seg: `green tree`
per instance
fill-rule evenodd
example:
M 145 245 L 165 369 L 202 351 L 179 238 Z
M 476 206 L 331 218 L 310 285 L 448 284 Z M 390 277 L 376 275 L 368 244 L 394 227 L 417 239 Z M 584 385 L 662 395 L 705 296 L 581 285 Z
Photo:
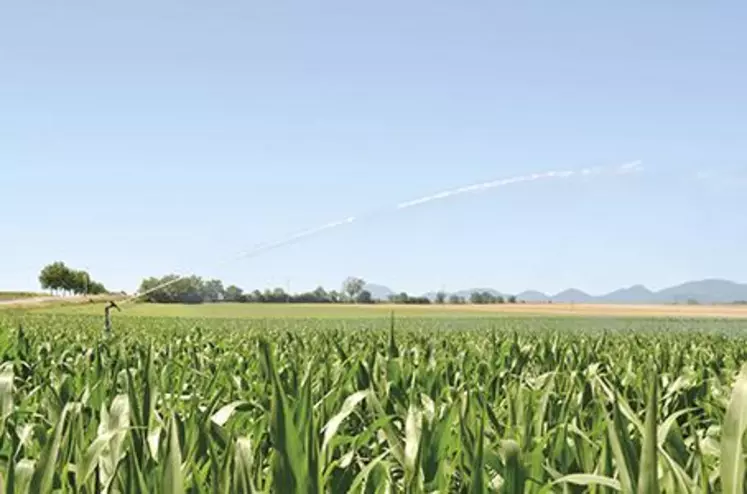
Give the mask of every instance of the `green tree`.
M 91 283 L 90 275 L 85 271 L 71 270 L 68 276 L 68 285 L 70 290 L 75 294 L 87 294 Z
M 203 298 L 202 296 L 204 302 L 217 302 L 223 300 L 225 293 L 222 281 L 215 279 L 205 281 L 202 285 L 202 290 Z
M 356 303 L 361 304 L 370 304 L 374 303 L 374 301 L 371 292 L 367 290 L 363 290 L 357 295 L 356 299 Z
M 102 284 L 93 280 L 88 272 L 81 270 L 75 270 L 70 268 L 63 262 L 57 261 L 42 268 L 39 277 L 39 281 L 42 288 L 53 293 L 58 292 L 65 294 L 75 294 L 77 295 L 90 293 L 95 294 L 103 293 L 106 291 Z
M 88 292 L 86 293 L 93 295 L 98 295 L 107 293 L 107 291 L 105 287 L 102 283 L 95 281 L 91 281 L 89 285 L 88 286 Z
M 404 304 L 408 303 L 410 297 L 409 296 L 406 292 L 399 292 L 401 293 L 390 295 L 388 300 L 392 303 L 397 304 Z
M 233 285 L 229 285 L 231 286 L 226 287 L 224 291 L 224 300 L 227 302 L 245 302 L 245 297 L 243 291 L 240 287 Z
M 288 295 L 283 288 L 278 287 L 273 290 L 272 295 L 272 302 L 282 302 L 286 303 L 290 301 L 289 293 Z
M 363 291 L 365 285 L 365 281 L 361 278 L 355 277 L 349 277 L 344 280 L 342 289 L 347 296 L 349 301 L 355 300 L 358 295 Z
M 146 301 L 158 303 L 200 303 L 203 301 L 204 289 L 204 284 L 201 278 L 193 275 L 188 277 L 180 277 L 175 274 L 170 274 L 160 278 L 151 277 L 142 281 L 140 286 L 139 293 L 146 293 L 145 297 Z
M 319 286 L 312 293 L 313 300 L 319 303 L 330 302 L 330 296 L 323 287 Z
M 389 300 L 392 303 L 397 304 L 401 304 L 424 305 L 431 304 L 431 300 L 427 297 L 423 296 L 410 296 L 407 292 L 402 292 L 398 294 L 390 295 Z
M 43 289 L 49 290 L 53 293 L 57 291 L 64 290 L 69 283 L 67 283 L 71 270 L 66 266 L 64 262 L 58 261 L 44 267 L 41 271 L 39 277 L 39 281 Z
M 446 293 L 442 291 L 440 291 L 436 293 L 435 300 L 437 304 L 444 304 L 446 300 Z

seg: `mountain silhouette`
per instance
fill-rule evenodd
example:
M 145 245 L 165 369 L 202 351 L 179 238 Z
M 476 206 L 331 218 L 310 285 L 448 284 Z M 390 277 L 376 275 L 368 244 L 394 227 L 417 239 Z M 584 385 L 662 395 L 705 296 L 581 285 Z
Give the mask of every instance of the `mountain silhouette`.
M 571 288 L 550 296 L 542 292 L 534 290 L 528 290 L 517 294 L 517 300 L 532 303 L 613 303 L 617 304 L 684 303 L 690 303 L 694 302 L 707 304 L 722 303 L 747 302 L 747 284 L 721 279 L 705 279 L 697 281 L 691 281 L 657 291 L 653 291 L 644 286 L 639 284 L 618 289 L 606 294 L 595 296 L 578 289 Z M 365 288 L 372 293 L 373 298 L 380 300 L 386 300 L 395 291 L 383 285 L 367 284 Z M 470 294 L 476 291 L 481 292 L 487 292 L 495 296 L 501 295 L 505 298 L 510 294 L 489 288 L 476 288 L 447 293 L 447 297 L 454 294 L 469 300 Z M 435 300 L 437 292 L 429 292 L 423 295 L 431 300 Z
M 732 281 L 717 279 L 708 279 L 699 281 L 693 281 L 662 290 L 656 293 L 657 301 L 664 303 L 682 303 L 692 300 L 702 303 L 726 303 L 742 301 L 747 301 L 747 284 L 740 284 Z
M 534 290 L 528 290 L 518 294 L 517 299 L 525 302 L 534 303 L 548 302 L 551 299 L 547 295 L 541 292 Z
M 650 303 L 658 300 L 656 294 L 644 286 L 639 284 L 626 288 L 619 289 L 605 295 L 596 298 L 598 302 L 617 303 Z
M 374 300 L 378 300 L 385 301 L 389 299 L 389 296 L 394 294 L 394 291 L 386 286 L 377 284 L 370 283 L 366 283 L 363 289 L 370 292 Z
M 563 303 L 588 303 L 593 301 L 594 297 L 580 290 L 573 288 L 563 291 L 551 297 L 552 302 Z

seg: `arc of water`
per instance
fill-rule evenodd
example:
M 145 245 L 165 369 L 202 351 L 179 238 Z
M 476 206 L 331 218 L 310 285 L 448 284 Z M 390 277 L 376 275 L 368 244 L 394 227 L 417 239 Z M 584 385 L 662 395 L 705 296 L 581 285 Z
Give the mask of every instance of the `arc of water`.
M 642 171 L 642 162 L 639 160 L 612 167 L 601 167 L 585 168 L 578 170 L 565 170 L 536 173 L 505 178 L 454 188 L 396 204 L 392 210 L 397 211 L 464 194 L 478 192 L 514 184 L 556 178 L 567 178 L 575 176 L 582 176 L 586 177 L 611 171 L 615 174 L 627 174 Z M 279 240 L 259 244 L 248 250 L 240 253 L 223 262 L 228 262 L 255 257 L 267 251 L 296 242 L 332 229 L 374 216 L 389 209 L 380 210 L 357 216 L 350 216 L 344 219 L 327 223 L 317 227 L 301 231 Z M 184 275 L 178 275 L 177 277 L 128 298 L 122 303 L 129 303 L 139 298 L 172 285 L 183 279 Z

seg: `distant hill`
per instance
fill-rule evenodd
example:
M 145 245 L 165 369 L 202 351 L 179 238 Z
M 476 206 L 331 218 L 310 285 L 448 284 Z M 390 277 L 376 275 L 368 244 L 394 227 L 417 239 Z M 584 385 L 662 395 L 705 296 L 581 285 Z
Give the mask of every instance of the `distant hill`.
M 594 297 L 580 290 L 572 288 L 563 291 L 551 297 L 552 302 L 557 303 L 588 303 L 593 301 Z
M 517 295 L 517 299 L 523 301 L 533 303 L 542 303 L 547 302 L 551 299 L 547 295 L 541 292 L 534 290 L 528 290 L 521 293 Z
M 663 304 L 696 302 L 705 304 L 722 303 L 731 303 L 741 301 L 747 301 L 747 284 L 742 284 L 727 280 L 711 279 L 693 281 L 654 292 L 642 285 L 636 285 L 626 288 L 622 288 L 601 296 L 592 296 L 578 290 L 567 290 L 553 297 L 552 302 L 599 303 L 634 304 L 659 303 Z
M 368 283 L 364 286 L 364 290 L 365 290 L 370 292 L 374 300 L 378 300 L 385 301 L 389 299 L 389 296 L 394 294 L 394 291 L 388 287 L 383 285 Z
M 605 295 L 596 298 L 596 301 L 608 303 L 629 303 L 633 304 L 638 303 L 650 303 L 658 300 L 655 293 L 642 285 L 635 285 L 631 287 L 619 289 Z
M 664 303 L 663 304 L 696 302 L 705 304 L 728 303 L 747 301 L 747 284 L 743 284 L 721 279 L 706 279 L 697 281 L 692 281 L 657 291 L 653 291 L 640 284 L 625 288 L 621 288 L 606 294 L 594 296 L 575 288 L 568 289 L 551 296 L 536 290 L 528 290 L 517 295 L 518 300 L 533 303 L 543 303 L 547 302 L 562 303 L 600 303 L 633 304 Z M 395 291 L 383 285 L 369 284 L 365 288 L 370 291 L 375 299 L 386 300 Z M 475 291 L 488 292 L 495 296 L 501 295 L 505 298 L 509 295 L 490 288 L 476 288 L 447 293 L 447 297 L 453 294 L 469 299 L 471 293 Z M 437 292 L 427 292 L 424 296 L 434 301 Z
M 729 303 L 739 301 L 747 301 L 747 284 L 741 284 L 726 280 L 714 279 L 707 279 L 705 280 L 689 282 L 669 288 L 660 291 L 656 293 L 657 301 L 664 303 L 684 303 L 690 300 L 695 300 L 701 303 Z

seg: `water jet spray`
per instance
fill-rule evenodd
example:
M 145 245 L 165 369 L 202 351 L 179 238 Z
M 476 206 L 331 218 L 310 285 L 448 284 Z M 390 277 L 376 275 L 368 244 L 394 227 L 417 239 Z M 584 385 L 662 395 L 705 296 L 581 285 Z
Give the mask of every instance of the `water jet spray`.
M 275 249 L 341 226 L 369 219 L 385 212 L 394 212 L 463 194 L 483 191 L 495 188 L 519 183 L 550 179 L 563 179 L 575 176 L 589 177 L 607 172 L 616 175 L 630 174 L 642 170 L 641 161 L 638 160 L 615 166 L 599 166 L 580 169 L 550 171 L 511 177 L 479 183 L 446 190 L 412 200 L 398 203 L 392 207 L 375 210 L 362 215 L 352 216 L 293 234 L 288 237 L 276 241 L 258 244 L 249 250 L 238 254 L 225 262 L 255 257 L 264 252 Z M 183 279 L 185 275 L 178 275 L 177 277 L 140 293 L 137 293 L 123 301 L 122 304 L 129 303 L 147 295 L 172 285 Z

